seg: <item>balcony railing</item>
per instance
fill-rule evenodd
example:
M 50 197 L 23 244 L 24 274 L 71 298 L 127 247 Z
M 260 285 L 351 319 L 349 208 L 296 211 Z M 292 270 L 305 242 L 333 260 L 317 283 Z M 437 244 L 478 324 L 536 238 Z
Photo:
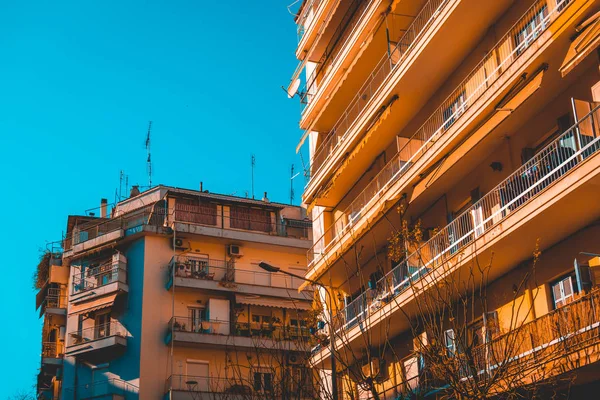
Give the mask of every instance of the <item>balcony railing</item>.
M 42 342 L 42 357 L 47 358 L 61 358 L 64 353 L 64 344 L 57 342 Z
M 314 13 L 318 8 L 322 1 L 323 0 L 306 0 L 301 13 L 298 17 L 297 22 L 296 20 L 297 26 L 297 32 L 298 42 L 300 42 L 306 30 L 308 24 L 312 23 L 314 20 Z M 313 13 L 311 20 L 307 22 L 307 21 L 311 15 L 311 10 Z
M 370 209 L 377 205 L 391 187 L 400 180 L 443 134 L 449 130 L 456 122 L 500 77 L 537 40 L 548 27 L 552 19 L 565 10 L 571 0 L 563 0 L 550 10 L 544 0 L 536 2 L 519 20 L 486 56 L 458 87 L 442 104 L 417 132 L 409 139 L 407 143 L 382 169 L 315 243 L 308 253 L 309 267 L 320 260 Z M 331 241 L 326 243 L 325 237 L 332 237 Z M 516 41 L 516 46 L 511 46 L 512 41 Z
M 423 7 L 412 23 L 404 33 L 394 48 L 384 55 L 367 78 L 323 142 L 316 151 L 311 163 L 310 172 L 311 176 L 315 175 L 338 147 L 344 142 L 354 122 L 374 97 L 384 81 L 406 58 L 413 48 L 414 44 L 421 38 L 422 34 L 433 22 L 450 0 L 430 0 Z
M 303 281 L 283 274 L 273 274 L 262 270 L 256 265 L 253 269 L 251 265 L 241 265 L 232 261 L 204 258 L 189 256 L 174 256 L 169 263 L 168 280 L 170 281 L 173 275 L 177 277 L 211 281 L 224 282 L 291 289 L 298 289 Z
M 132 399 L 137 399 L 139 395 L 139 390 L 138 386 L 123 380 L 114 378 L 107 380 L 83 384 L 76 387 L 65 388 L 64 392 L 67 399 L 74 398 L 85 400 L 85 399 L 100 398 L 108 398 L 102 396 L 111 396 L 118 395 L 127 400 Z
M 242 216 L 221 215 L 215 210 L 208 212 L 197 207 L 188 207 L 184 213 L 180 208 L 175 211 L 175 222 L 216 227 L 226 229 L 241 230 L 280 236 L 285 237 L 293 237 L 308 238 L 308 232 L 312 226 L 312 221 L 293 220 L 285 219 L 276 221 L 272 219 L 270 213 L 263 215 L 255 215 L 249 214 Z
M 210 211 L 198 206 L 178 205 L 175 210 L 168 211 L 163 207 L 164 201 L 159 201 L 153 205 L 137 211 L 96 223 L 89 223 L 78 228 L 69 235 L 63 239 L 63 246 L 67 251 L 74 246 L 116 231 L 123 230 L 126 236 L 140 231 L 145 226 L 151 226 L 159 228 L 164 228 L 169 220 L 179 223 L 187 223 L 196 225 L 211 226 L 223 229 L 243 230 L 285 237 L 297 237 L 306 231 L 307 236 L 298 238 L 309 239 L 308 234 L 312 225 L 312 221 L 294 221 L 294 225 L 288 230 L 290 220 L 274 221 L 270 217 L 258 218 L 251 215 L 244 217 L 236 217 L 219 215 L 216 211 Z M 303 227 L 304 231 L 297 229 Z
M 539 152 L 483 197 L 441 230 L 378 281 L 375 288 L 365 291 L 334 317 L 334 322 L 340 330 L 349 328 L 366 319 L 372 312 L 376 311 L 429 273 L 445 264 L 467 246 L 473 244 L 476 239 L 491 231 L 491 229 L 542 193 L 555 182 L 589 157 L 599 152 L 600 146 L 600 106 L 596 106 L 589 114 Z
M 163 207 L 156 207 L 164 202 L 158 202 L 152 206 L 117 217 L 97 222 L 90 222 L 74 229 L 70 234 L 63 239 L 63 248 L 68 251 L 74 246 L 120 230 L 128 231 L 132 231 L 145 225 L 158 226 L 162 227 L 164 225 L 165 211 Z
M 67 296 L 61 293 L 61 288 L 49 288 L 47 291 L 46 297 L 43 304 L 43 308 L 66 308 L 67 300 Z
M 600 339 L 600 290 L 596 290 L 574 301 L 530 322 L 522 324 L 515 329 L 473 349 L 472 359 L 474 363 L 471 371 L 465 369 L 464 377 L 469 377 L 474 372 L 479 374 L 493 371 L 499 367 L 509 367 L 509 371 L 515 374 L 517 369 L 522 371 L 551 362 L 560 363 L 560 358 L 565 357 L 590 345 L 598 343 Z M 466 363 L 458 353 L 458 362 Z M 570 360 L 574 365 L 581 360 Z
M 252 322 L 238 322 L 230 323 L 229 321 L 213 320 L 203 320 L 186 317 L 173 317 L 169 323 L 169 327 L 174 331 L 181 332 L 197 333 L 213 335 L 227 335 L 257 338 L 265 338 L 279 340 L 288 340 L 297 341 L 301 340 L 308 341 L 312 339 L 308 328 L 272 323 L 272 324 Z
M 117 262 L 108 261 L 107 263 L 91 268 L 75 270 L 72 280 L 72 293 L 75 294 L 80 293 L 116 282 L 127 283 L 126 276 L 126 270 Z
M 228 321 L 220 320 L 207 320 L 195 319 L 187 317 L 172 317 L 169 323 L 170 329 L 177 332 L 185 332 L 206 334 L 215 335 L 228 335 L 232 324 Z
M 235 332 L 237 336 L 252 337 L 259 337 L 270 338 L 280 340 L 288 340 L 297 341 L 299 340 L 310 341 L 312 337 L 308 328 L 304 327 L 290 326 L 286 326 L 279 324 L 272 324 L 253 322 L 237 322 L 235 325 Z
M 290 380 L 287 385 L 282 382 L 272 382 L 273 387 L 266 391 L 265 390 L 255 391 L 253 377 L 244 378 L 223 378 L 202 376 L 180 375 L 171 375 L 166 382 L 166 392 L 173 391 L 178 391 L 190 393 L 200 393 L 223 394 L 228 396 L 216 397 L 214 399 L 227 399 L 231 398 L 250 399 L 266 399 L 281 398 L 280 387 L 286 385 L 286 392 L 293 393 L 293 399 L 314 399 L 316 390 L 310 383 L 306 384 L 301 384 Z
M 71 346 L 80 345 L 89 342 L 111 337 L 116 336 L 123 337 L 127 337 L 128 333 L 124 326 L 119 321 L 113 321 L 108 323 L 100 324 L 69 333 L 69 341 L 67 346 Z

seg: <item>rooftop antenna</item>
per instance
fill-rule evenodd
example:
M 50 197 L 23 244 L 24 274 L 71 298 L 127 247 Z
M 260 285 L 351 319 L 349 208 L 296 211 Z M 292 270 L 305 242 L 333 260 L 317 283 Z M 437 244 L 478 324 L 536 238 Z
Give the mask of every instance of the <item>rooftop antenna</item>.
M 119 202 L 122 198 L 122 188 L 124 177 L 124 171 L 122 170 L 120 170 L 120 177 L 119 181 L 120 181 L 119 185 L 118 198 Z
M 254 176 L 255 160 L 255 156 L 253 153 L 251 156 L 251 189 L 252 199 L 254 199 L 255 198 L 254 193 Z
M 293 205 L 295 194 L 293 184 L 293 180 L 301 173 L 296 173 L 294 176 L 294 164 L 291 165 L 290 185 L 290 205 Z
M 299 153 L 301 160 L 303 168 L 305 180 L 305 184 L 309 184 L 308 183 L 310 179 L 310 165 L 307 166 L 304 161 L 301 150 Z
M 146 140 L 145 145 L 147 152 L 147 166 L 148 180 L 148 184 L 149 188 L 152 188 L 152 172 L 151 151 L 151 133 L 152 121 L 149 121 L 147 136 Z

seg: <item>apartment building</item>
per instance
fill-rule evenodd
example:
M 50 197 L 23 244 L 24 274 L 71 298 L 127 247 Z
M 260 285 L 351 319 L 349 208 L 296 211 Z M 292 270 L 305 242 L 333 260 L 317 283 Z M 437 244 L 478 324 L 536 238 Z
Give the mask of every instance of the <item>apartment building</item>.
M 374 389 L 383 398 L 441 393 L 449 382 L 426 382 L 427 364 L 422 355 L 435 341 L 426 330 L 416 336 L 425 296 L 436 291 L 449 280 L 459 283 L 482 265 L 489 265 L 485 281 L 487 308 L 459 322 L 467 328 L 458 332 L 457 321 L 446 321 L 443 329 L 449 354 L 455 354 L 460 333 L 484 355 L 476 373 L 460 373 L 457 382 L 492 375 L 500 368 L 488 358 L 516 330 L 532 339 L 509 355 L 511 369 L 528 355 L 539 361 L 526 364 L 530 376 L 571 377 L 574 393 L 597 382 L 599 348 L 597 303 L 600 200 L 599 75 L 600 0 L 305 0 L 297 14 L 299 64 L 290 81 L 290 94 L 301 98 L 300 127 L 305 131 L 298 148 L 307 141 L 310 155 L 310 179 L 302 196 L 313 219 L 313 245 L 308 252 L 307 278 L 328 286 L 333 299 L 324 314 L 328 323 L 322 332 L 335 342 L 339 398 L 372 398 Z M 315 367 L 331 370 L 330 346 L 316 346 L 310 359 Z M 398 252 L 389 251 L 403 224 L 420 232 Z M 553 352 L 577 359 L 552 370 L 540 355 Z M 557 346 L 568 338 L 577 338 L 577 345 L 570 350 Z M 528 312 L 509 313 L 518 297 Z M 535 268 L 535 277 L 522 287 L 517 284 Z M 376 382 L 368 392 L 366 381 Z
M 160 185 L 141 193 L 135 187 L 129 198 L 111 206 L 103 200 L 97 216 L 69 216 L 61 251 L 54 251 L 48 282 L 40 291 L 37 300 L 45 317 L 42 362 L 38 391 L 45 398 L 78 399 L 101 398 L 186 399 L 271 398 L 283 392 L 294 392 L 294 399 L 311 398 L 314 380 L 306 366 L 313 339 L 307 325 L 312 305 L 312 290 L 297 292 L 307 271 L 305 254 L 311 244 L 311 225 L 303 208 L 268 201 L 268 197 L 256 200 Z M 278 273 L 267 272 L 258 265 L 263 261 L 280 268 Z M 60 288 L 61 302 L 55 304 L 53 296 Z
M 58 244 L 51 244 L 40 261 L 39 269 L 46 272 L 38 274 L 39 290 L 36 296 L 36 310 L 39 310 L 40 316 L 43 320 L 42 329 L 42 343 L 41 365 L 37 381 L 38 392 L 46 398 L 58 398 L 60 389 L 60 376 L 58 372 L 63 367 L 64 341 L 66 329 L 67 303 L 67 289 L 69 277 L 69 268 L 62 266 L 62 253 Z

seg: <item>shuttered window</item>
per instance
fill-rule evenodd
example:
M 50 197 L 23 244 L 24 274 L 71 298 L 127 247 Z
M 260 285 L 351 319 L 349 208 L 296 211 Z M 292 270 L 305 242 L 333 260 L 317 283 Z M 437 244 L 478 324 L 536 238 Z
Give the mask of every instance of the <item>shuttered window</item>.
M 274 230 L 272 228 L 270 211 L 255 208 L 236 206 L 230 206 L 230 217 L 231 219 L 230 224 L 231 228 L 250 230 L 265 232 L 270 232 Z
M 180 222 L 187 222 L 213 226 L 217 225 L 217 208 L 216 204 L 203 201 L 199 199 L 177 199 L 175 206 L 175 219 Z

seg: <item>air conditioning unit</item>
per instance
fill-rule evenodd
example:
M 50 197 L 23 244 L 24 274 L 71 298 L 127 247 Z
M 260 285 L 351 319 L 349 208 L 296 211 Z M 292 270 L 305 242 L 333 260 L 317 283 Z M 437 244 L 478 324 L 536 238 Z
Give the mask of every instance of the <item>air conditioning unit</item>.
M 371 362 L 364 365 L 363 364 L 362 370 L 363 374 L 365 377 L 376 378 L 380 375 L 381 360 L 378 358 L 374 358 L 370 361 Z
M 239 257 L 243 256 L 243 252 L 242 251 L 241 246 L 237 245 L 229 245 L 228 248 L 228 255 L 232 257 Z
M 287 360 L 289 365 L 299 365 L 304 364 L 304 359 L 300 356 L 296 354 L 288 354 Z
M 175 249 L 180 250 L 187 250 L 189 247 L 188 242 L 186 242 L 182 239 L 180 238 L 176 238 L 175 241 Z

